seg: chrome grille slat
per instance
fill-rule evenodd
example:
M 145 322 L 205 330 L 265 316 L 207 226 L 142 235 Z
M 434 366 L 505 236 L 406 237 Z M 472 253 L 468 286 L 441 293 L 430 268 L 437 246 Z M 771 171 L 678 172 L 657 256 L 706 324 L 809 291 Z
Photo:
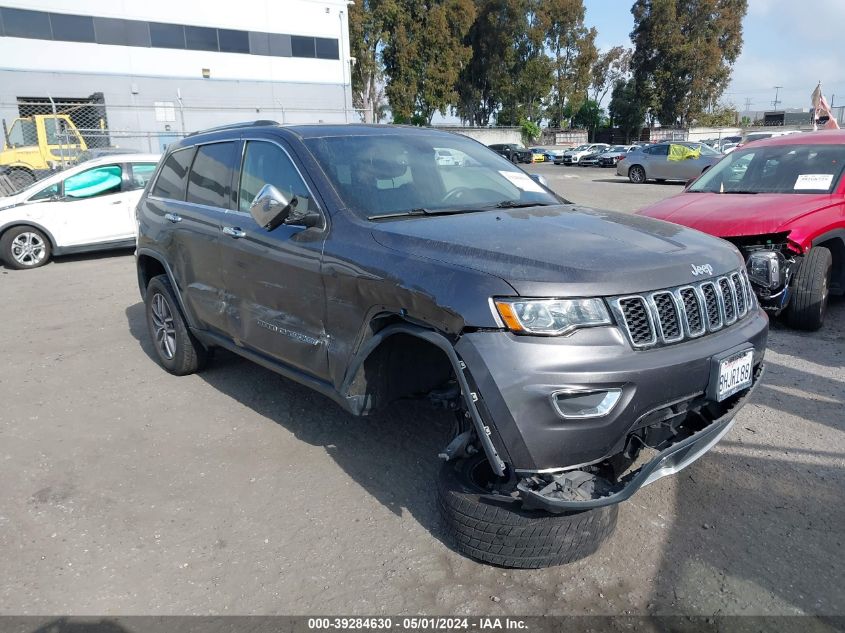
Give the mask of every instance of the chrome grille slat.
M 665 291 L 650 294 L 650 301 L 656 317 L 655 321 L 658 327 L 661 338 L 665 343 L 675 342 L 681 340 L 684 334 L 678 308 L 674 296 L 671 292 Z
M 716 332 L 735 323 L 751 313 L 754 306 L 751 287 L 744 269 L 726 275 L 692 283 L 687 285 L 647 293 L 611 298 L 610 304 L 619 324 L 623 326 L 629 340 L 635 348 L 640 349 L 670 344 Z
M 720 277 L 717 281 L 722 303 L 725 325 L 729 325 L 735 322 L 737 318 L 736 303 L 730 281 L 725 277 Z
M 736 301 L 737 313 L 740 318 L 746 315 L 748 309 L 746 292 L 741 274 L 737 273 L 732 273 L 729 278 L 733 286 Z

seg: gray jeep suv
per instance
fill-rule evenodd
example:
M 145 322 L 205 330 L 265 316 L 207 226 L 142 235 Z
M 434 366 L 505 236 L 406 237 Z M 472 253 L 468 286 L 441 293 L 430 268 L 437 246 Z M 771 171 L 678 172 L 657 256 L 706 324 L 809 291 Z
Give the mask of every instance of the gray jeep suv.
M 496 153 L 465 137 L 427 129 L 355 125 L 282 126 L 263 121 L 197 133 L 170 147 L 138 206 L 137 272 L 151 336 L 161 365 L 176 376 L 200 370 L 216 347 L 226 348 L 313 388 L 355 415 L 364 415 L 402 398 L 419 398 L 455 413 L 454 434 L 444 439 L 437 490 L 444 521 L 458 549 L 475 558 L 502 566 L 539 567 L 570 561 L 595 551 L 616 525 L 618 503 L 658 478 L 674 473 L 702 455 L 725 434 L 762 373 L 768 322 L 753 296 L 739 252 L 728 243 L 671 223 L 571 205 Z M 443 150 L 465 157 L 460 166 L 441 166 L 435 156 Z

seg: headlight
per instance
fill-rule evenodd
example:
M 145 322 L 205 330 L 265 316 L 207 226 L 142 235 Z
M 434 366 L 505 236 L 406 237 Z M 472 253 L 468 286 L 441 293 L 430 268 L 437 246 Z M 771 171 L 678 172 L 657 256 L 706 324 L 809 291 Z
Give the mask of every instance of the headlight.
M 560 335 L 568 333 L 578 328 L 612 324 L 607 308 L 603 301 L 597 298 L 589 299 L 496 299 L 495 305 L 503 321 L 511 331 L 528 334 L 553 335 Z
M 751 281 L 755 284 L 771 290 L 778 288 L 782 282 L 782 272 L 785 266 L 785 259 L 781 253 L 776 251 L 758 251 L 751 254 L 748 259 L 747 266 L 748 275 Z

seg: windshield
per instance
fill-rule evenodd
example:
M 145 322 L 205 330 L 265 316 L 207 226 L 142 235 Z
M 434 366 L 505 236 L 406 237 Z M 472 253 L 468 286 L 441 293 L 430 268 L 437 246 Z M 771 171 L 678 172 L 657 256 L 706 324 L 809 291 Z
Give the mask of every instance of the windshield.
M 606 151 L 611 152 L 626 152 L 627 150 L 626 146 L 616 145 Z
M 35 123 L 31 120 L 27 119 L 18 119 L 13 124 L 9 130 L 8 136 L 11 147 L 21 147 L 38 145 L 37 135 Z
M 576 147 L 572 150 L 570 151 L 583 151 L 589 149 L 590 146 L 588 145 L 583 145 Z
M 306 144 L 321 165 L 345 205 L 362 218 L 408 211 L 427 211 L 492 209 L 499 205 L 529 205 L 558 204 L 562 201 L 503 157 L 474 141 L 458 135 L 420 134 L 414 133 L 324 137 L 306 139 Z M 437 152 L 446 149 L 460 159 L 453 161 L 437 161 Z
M 701 176 L 688 190 L 695 192 L 731 193 L 831 193 L 838 183 L 845 165 L 845 145 L 832 145 L 785 145 L 762 147 L 751 147 L 733 152 Z

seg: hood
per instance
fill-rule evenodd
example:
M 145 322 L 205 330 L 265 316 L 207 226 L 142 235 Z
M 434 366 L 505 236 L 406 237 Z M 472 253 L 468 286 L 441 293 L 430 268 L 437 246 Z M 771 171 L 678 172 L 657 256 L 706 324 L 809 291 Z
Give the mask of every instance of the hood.
M 682 193 L 636 212 L 640 215 L 669 221 L 722 237 L 746 236 L 773 233 L 788 229 L 787 224 L 804 215 L 822 209 L 835 203 L 830 194 L 752 194 Z
M 728 243 L 680 226 L 627 214 L 595 210 L 569 205 L 412 218 L 381 222 L 372 232 L 374 239 L 384 246 L 416 258 L 426 258 L 495 275 L 508 283 L 522 296 L 609 296 L 676 286 L 693 281 L 692 266 L 711 265 L 716 275 L 740 268 L 742 259 L 737 250 Z

